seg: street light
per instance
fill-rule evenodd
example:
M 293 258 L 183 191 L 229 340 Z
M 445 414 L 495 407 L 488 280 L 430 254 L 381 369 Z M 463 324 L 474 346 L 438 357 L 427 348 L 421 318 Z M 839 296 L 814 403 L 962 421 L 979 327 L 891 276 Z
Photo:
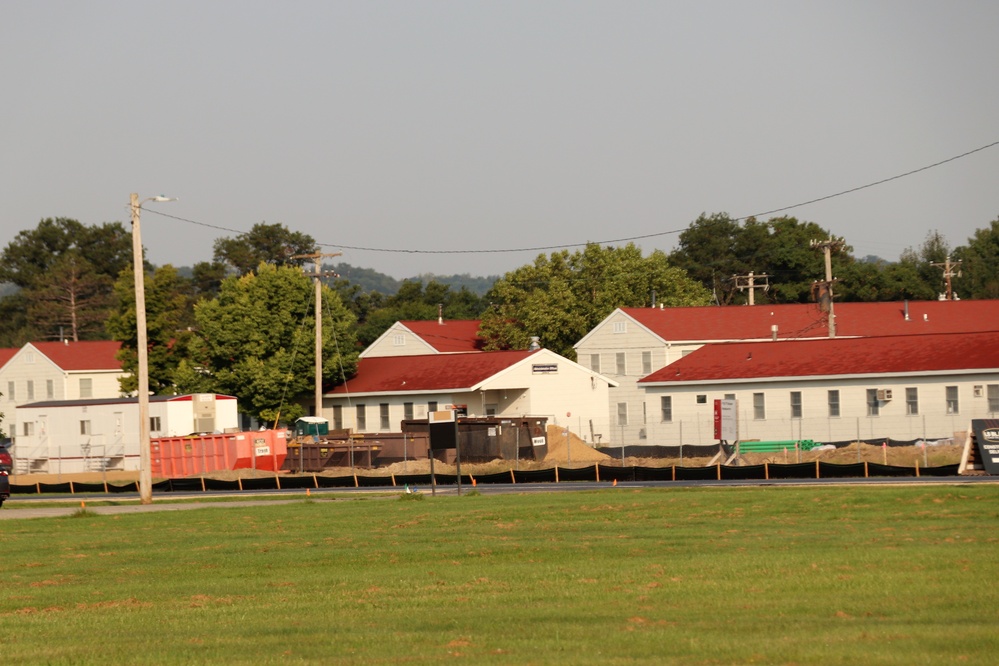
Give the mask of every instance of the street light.
M 143 204 L 150 201 L 159 202 L 175 201 L 175 199 L 160 195 L 140 200 L 138 194 L 132 192 L 130 199 L 132 230 L 135 295 L 138 361 L 137 382 L 137 392 L 139 411 L 139 442 L 140 464 L 139 486 L 140 500 L 142 504 L 152 504 L 152 490 L 150 456 L 149 383 L 148 372 L 148 351 L 146 317 L 144 290 L 144 268 L 140 226 L 140 212 Z

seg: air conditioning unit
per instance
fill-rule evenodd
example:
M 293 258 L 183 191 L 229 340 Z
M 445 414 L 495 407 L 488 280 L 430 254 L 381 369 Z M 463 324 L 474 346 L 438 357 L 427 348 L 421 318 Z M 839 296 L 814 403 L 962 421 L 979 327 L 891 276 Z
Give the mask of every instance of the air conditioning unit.
M 888 401 L 892 400 L 892 389 L 877 389 L 877 400 L 882 401 Z

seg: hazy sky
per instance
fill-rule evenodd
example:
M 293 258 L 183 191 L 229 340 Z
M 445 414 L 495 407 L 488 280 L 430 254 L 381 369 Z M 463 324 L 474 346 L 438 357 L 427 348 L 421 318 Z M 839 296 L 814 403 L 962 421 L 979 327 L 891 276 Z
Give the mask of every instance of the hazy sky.
M 999 141 L 999 1 L 850 1 L 463 1 L 133 2 L 7 0 L 0 4 L 0 133 L 0 248 L 45 217 L 71 217 L 88 224 L 128 220 L 128 193 L 177 195 L 179 202 L 146 205 L 141 232 L 152 263 L 186 265 L 211 258 L 213 241 L 266 221 L 308 233 L 347 263 L 405 277 L 423 273 L 499 274 L 530 262 L 540 251 L 484 252 L 659 235 L 639 242 L 645 250 L 674 248 L 678 234 L 703 212 L 746 216 L 788 206 L 908 172 Z M 857 256 L 873 254 L 892 260 L 938 229 L 955 248 L 999 216 L 999 145 L 912 176 L 786 212 L 845 237 Z

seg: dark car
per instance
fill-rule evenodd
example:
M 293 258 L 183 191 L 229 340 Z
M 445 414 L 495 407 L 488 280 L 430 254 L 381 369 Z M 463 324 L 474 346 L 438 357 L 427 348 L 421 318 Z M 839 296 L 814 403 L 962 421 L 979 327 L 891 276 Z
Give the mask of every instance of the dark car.
M 3 502 L 9 498 L 10 492 L 9 476 L 8 475 L 12 468 L 12 458 L 4 443 L 0 441 L 0 506 L 2 506 Z
M 9 474 L 12 470 L 12 457 L 10 454 L 5 441 L 0 441 L 0 472 L 5 472 Z

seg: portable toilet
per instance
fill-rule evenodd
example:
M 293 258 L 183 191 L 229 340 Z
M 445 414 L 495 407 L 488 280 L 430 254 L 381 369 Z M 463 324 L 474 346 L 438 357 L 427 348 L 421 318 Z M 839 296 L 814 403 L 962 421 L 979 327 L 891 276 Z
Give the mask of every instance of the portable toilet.
M 329 435 L 328 424 L 328 420 L 322 417 L 308 416 L 304 416 L 296 420 L 295 425 L 295 431 L 296 437 L 311 436 L 320 437 Z

